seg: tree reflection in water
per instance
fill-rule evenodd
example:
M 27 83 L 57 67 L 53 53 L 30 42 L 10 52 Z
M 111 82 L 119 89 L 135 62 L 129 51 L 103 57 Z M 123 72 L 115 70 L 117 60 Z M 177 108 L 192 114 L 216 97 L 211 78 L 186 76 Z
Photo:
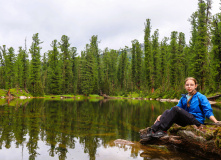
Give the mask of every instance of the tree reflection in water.
M 12 159 L 21 156 L 21 160 L 26 157 L 30 159 L 69 159 L 78 157 L 82 159 L 109 159 L 112 157 L 124 159 L 130 158 L 135 159 L 154 158 L 165 159 L 178 158 L 182 159 L 186 157 L 179 153 L 168 151 L 168 148 L 155 148 L 152 146 L 144 146 L 139 144 L 139 130 L 151 125 L 155 121 L 156 117 L 166 109 L 170 108 L 177 104 L 171 103 L 163 103 L 156 101 L 126 100 L 117 100 L 90 102 L 92 101 L 58 100 L 33 99 L 24 101 L 16 100 L 11 101 L 8 105 L 1 100 L 0 104 L 5 104 L 0 106 L 0 157 L 2 160 L 6 154 L 8 159 Z M 117 139 L 124 139 L 132 142 L 136 145 L 130 145 L 118 146 L 112 142 Z M 214 110 L 215 115 L 219 120 L 220 110 Z

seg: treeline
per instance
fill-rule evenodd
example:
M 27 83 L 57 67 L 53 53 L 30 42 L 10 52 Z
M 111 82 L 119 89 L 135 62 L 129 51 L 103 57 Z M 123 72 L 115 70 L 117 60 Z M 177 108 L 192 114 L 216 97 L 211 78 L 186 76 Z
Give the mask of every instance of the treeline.
M 159 41 L 159 30 L 155 30 L 151 36 L 151 20 L 147 18 L 144 28 L 144 50 L 141 46 L 141 43 L 137 40 L 133 40 L 131 47 L 126 47 L 118 51 L 106 48 L 103 52 L 99 48 L 98 36 L 92 36 L 89 44 L 86 44 L 85 49 L 79 56 L 77 53 L 77 48 L 70 46 L 69 37 L 65 35 L 62 36 L 60 41 L 54 40 L 51 44 L 51 50 L 41 55 L 41 43 L 38 33 L 33 35 L 33 41 L 30 49 L 20 47 L 17 55 L 12 47 L 8 48 L 4 45 L 0 47 L 0 88 L 8 89 L 11 88 L 24 88 L 31 92 L 34 96 L 41 96 L 45 94 L 96 94 L 121 95 L 126 96 L 133 92 L 138 92 L 140 96 L 161 97 L 178 97 L 184 92 L 184 78 L 191 76 L 195 77 L 199 83 L 199 90 L 204 93 L 212 93 L 220 91 L 221 79 L 220 81 L 221 71 L 221 12 L 215 15 L 211 15 L 211 6 L 212 0 L 198 0 L 198 8 L 189 19 L 191 26 L 191 37 L 188 46 L 185 40 L 185 34 L 181 32 L 173 31 L 170 37 L 166 37 Z M 129 54 L 131 54 L 131 58 L 127 58 Z

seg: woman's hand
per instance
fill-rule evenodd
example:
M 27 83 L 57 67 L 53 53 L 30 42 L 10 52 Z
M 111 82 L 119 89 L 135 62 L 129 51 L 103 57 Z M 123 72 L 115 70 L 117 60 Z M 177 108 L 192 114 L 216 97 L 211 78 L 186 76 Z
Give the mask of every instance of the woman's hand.
M 160 120 L 161 115 L 159 115 L 154 123 L 154 125 L 157 121 L 161 121 Z
M 213 121 L 215 123 L 220 123 L 220 121 L 216 121 L 218 120 L 213 116 L 210 116 L 209 119 Z

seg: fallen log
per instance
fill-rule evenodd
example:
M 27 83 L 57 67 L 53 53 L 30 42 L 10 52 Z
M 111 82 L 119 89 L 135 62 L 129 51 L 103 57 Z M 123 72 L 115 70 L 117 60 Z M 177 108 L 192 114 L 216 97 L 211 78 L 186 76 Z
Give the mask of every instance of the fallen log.
M 185 150 L 185 151 L 198 156 L 201 156 L 209 158 L 221 158 L 221 124 L 210 123 L 210 124 L 201 125 L 200 127 L 194 126 L 196 125 L 191 125 L 186 127 L 182 127 L 175 124 L 167 131 L 169 136 L 165 136 L 158 139 L 156 138 L 152 138 L 144 140 L 142 139 L 141 138 L 140 143 L 144 145 L 146 144 L 165 145 L 174 145 Z M 140 136 L 142 137 L 143 134 L 147 134 L 147 129 L 149 128 L 144 129 L 140 130 Z
M 217 95 L 211 97 L 207 97 L 208 100 L 215 101 L 215 99 L 216 99 L 220 97 L 221 97 L 221 94 Z

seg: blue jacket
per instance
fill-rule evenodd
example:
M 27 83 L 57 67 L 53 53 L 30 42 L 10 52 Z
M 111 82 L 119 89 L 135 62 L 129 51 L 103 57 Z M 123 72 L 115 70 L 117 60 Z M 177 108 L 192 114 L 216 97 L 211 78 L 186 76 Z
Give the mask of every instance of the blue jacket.
M 213 111 L 209 102 L 205 95 L 201 94 L 202 93 L 197 92 L 192 98 L 190 101 L 190 107 L 187 107 L 187 99 L 186 94 L 181 97 L 180 101 L 179 101 L 177 106 L 182 108 L 193 115 L 200 123 L 204 124 L 205 118 L 205 117 L 209 119 L 210 116 L 213 116 Z M 199 102 L 201 104 L 203 110 L 203 114 L 199 106 Z M 199 96 L 199 100 L 198 98 Z M 199 101 L 200 99 L 200 102 Z

